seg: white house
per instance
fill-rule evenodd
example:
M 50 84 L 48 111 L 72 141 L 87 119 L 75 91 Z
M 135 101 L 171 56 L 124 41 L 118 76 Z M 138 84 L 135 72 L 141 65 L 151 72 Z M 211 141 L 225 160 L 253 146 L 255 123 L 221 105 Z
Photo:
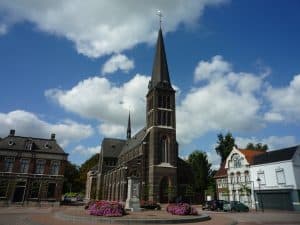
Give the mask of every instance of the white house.
M 250 168 L 251 179 L 254 183 L 254 191 L 260 208 L 271 209 L 296 210 L 300 211 L 300 145 L 297 146 L 273 151 L 269 151 L 255 157 L 253 163 Z
M 251 178 L 251 173 L 250 168 L 254 158 L 259 155 L 263 154 L 265 152 L 253 150 L 239 149 L 234 147 L 233 149 L 227 158 L 225 164 L 225 168 L 227 171 L 228 193 L 230 201 L 239 201 L 247 205 L 251 208 L 255 208 L 255 200 L 253 190 L 253 181 Z

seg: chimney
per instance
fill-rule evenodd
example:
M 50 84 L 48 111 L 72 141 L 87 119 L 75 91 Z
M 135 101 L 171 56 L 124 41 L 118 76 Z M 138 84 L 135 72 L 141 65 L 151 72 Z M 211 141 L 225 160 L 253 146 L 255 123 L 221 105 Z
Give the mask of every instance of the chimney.
M 9 136 L 14 136 L 15 135 L 15 131 L 16 130 L 12 129 L 11 128 Z
M 55 133 L 52 133 L 51 136 L 51 140 L 55 140 Z

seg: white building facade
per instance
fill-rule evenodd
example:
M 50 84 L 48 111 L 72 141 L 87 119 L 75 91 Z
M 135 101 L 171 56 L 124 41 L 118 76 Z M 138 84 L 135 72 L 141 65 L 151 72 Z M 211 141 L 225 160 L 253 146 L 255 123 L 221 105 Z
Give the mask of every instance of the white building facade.
M 220 175 L 215 177 L 217 185 L 218 199 L 222 200 L 237 201 L 244 203 L 253 209 L 258 209 L 262 210 L 267 209 L 275 209 L 300 211 L 300 145 L 292 147 L 278 150 L 263 152 L 265 151 L 245 150 L 234 148 L 227 158 L 224 165 L 222 165 L 218 172 Z M 227 184 L 224 183 L 224 179 L 227 179 Z M 224 198 L 224 195 L 229 197 Z
M 251 172 L 251 178 L 254 182 L 254 190 L 258 203 L 260 209 L 279 209 L 300 211 L 300 146 L 293 147 L 274 151 L 270 151 L 255 158 L 250 170 Z

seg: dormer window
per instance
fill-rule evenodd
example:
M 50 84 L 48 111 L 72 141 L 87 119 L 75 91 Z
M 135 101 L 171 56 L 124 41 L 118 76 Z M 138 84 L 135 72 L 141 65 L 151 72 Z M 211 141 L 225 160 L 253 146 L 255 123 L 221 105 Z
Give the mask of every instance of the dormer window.
M 25 149 L 28 150 L 32 150 L 33 143 L 31 139 L 30 139 L 26 141 L 25 145 Z
M 47 141 L 44 145 L 45 148 L 48 149 L 50 148 L 50 146 L 48 142 Z
M 9 140 L 8 144 L 9 146 L 13 146 L 14 144 L 15 143 L 11 140 Z

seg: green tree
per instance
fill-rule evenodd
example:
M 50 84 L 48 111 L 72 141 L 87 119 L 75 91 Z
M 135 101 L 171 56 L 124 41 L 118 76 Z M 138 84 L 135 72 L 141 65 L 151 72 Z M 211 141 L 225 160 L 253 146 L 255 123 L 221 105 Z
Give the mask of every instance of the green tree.
M 63 191 L 63 193 L 70 192 L 79 192 L 82 190 L 82 186 L 79 180 L 79 167 L 76 165 L 68 161 L 66 161 L 64 176 Z
M 92 169 L 93 167 L 98 165 L 99 159 L 99 153 L 96 153 L 87 160 L 80 166 L 79 171 L 79 178 L 80 182 L 83 186 L 83 188 L 85 187 L 86 179 L 87 179 L 87 175 L 88 171 Z
M 218 134 L 218 138 L 217 145 L 215 148 L 216 151 L 219 156 L 220 154 L 221 160 L 221 162 L 223 162 L 225 161 L 227 157 L 230 153 L 235 145 L 235 140 L 230 132 L 228 132 L 224 137 L 222 133 Z
M 247 144 L 246 149 L 254 150 L 263 151 L 264 151 L 264 152 L 268 150 L 268 146 L 269 145 L 260 143 L 254 144 L 250 142 L 250 143 Z
M 194 188 L 195 192 L 199 193 L 202 201 L 204 200 L 204 195 L 205 191 L 207 188 L 209 180 L 210 175 L 212 171 L 211 169 L 211 165 L 208 161 L 206 153 L 202 151 L 197 150 L 190 154 L 188 158 L 188 162 L 192 168 L 194 173 L 194 184 L 195 182 Z

